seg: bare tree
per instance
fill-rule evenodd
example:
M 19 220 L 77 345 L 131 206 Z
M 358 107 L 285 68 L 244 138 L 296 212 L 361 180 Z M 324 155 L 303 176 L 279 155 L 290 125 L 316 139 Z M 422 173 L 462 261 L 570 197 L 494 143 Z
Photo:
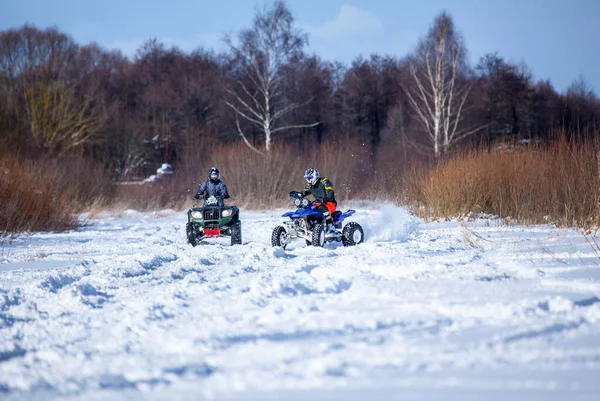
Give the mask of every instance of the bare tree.
M 490 139 L 495 136 L 508 134 L 515 135 L 531 132 L 533 123 L 531 114 L 532 108 L 531 100 L 534 90 L 531 74 L 525 65 L 520 66 L 509 64 L 501 57 L 494 53 L 484 55 L 476 67 L 479 73 L 482 86 L 482 97 L 481 102 L 485 111 L 485 118 L 488 128 L 488 135 Z
M 90 142 L 90 138 L 95 135 L 102 122 L 94 108 L 93 100 L 99 86 L 85 81 L 90 81 L 91 72 L 96 66 L 96 58 L 102 53 L 99 48 L 81 47 L 73 39 L 54 28 L 50 28 L 43 31 L 25 24 L 22 28 L 10 30 L 0 35 L 0 78 L 4 87 L 9 88 L 5 101 L 10 108 L 6 117 L 11 120 L 19 122 L 11 127 L 21 138 L 25 138 L 23 145 L 28 146 L 34 143 L 54 154 L 60 154 L 75 148 L 80 148 Z
M 248 146 L 259 153 L 263 153 L 249 141 L 240 124 L 240 116 L 264 134 L 264 150 L 269 152 L 274 135 L 287 130 L 317 126 L 319 122 L 308 124 L 298 124 L 286 122 L 283 117 L 310 102 L 296 103 L 289 101 L 284 93 L 283 78 L 286 64 L 302 55 L 303 48 L 307 43 L 306 35 L 295 28 L 293 16 L 283 1 L 278 0 L 258 11 L 254 19 L 253 28 L 240 32 L 237 45 L 227 36 L 225 40 L 232 53 L 235 70 L 235 88 L 227 88 L 234 100 L 225 102 L 235 112 L 237 131 Z
M 75 100 L 72 88 L 65 88 L 56 83 L 46 84 L 42 82 L 36 82 L 31 85 L 27 84 L 24 89 L 27 114 L 29 118 L 32 136 L 36 138 L 43 147 L 53 152 L 61 153 L 86 143 L 97 130 L 98 125 L 88 99 L 80 103 Z
M 421 40 L 414 55 L 410 61 L 410 71 L 413 82 L 409 85 L 403 85 L 405 92 L 416 115 L 416 119 L 422 125 L 429 141 L 432 145 L 436 157 L 446 153 L 453 144 L 462 139 L 479 131 L 485 127 L 466 128 L 463 123 L 465 108 L 465 104 L 470 92 L 472 83 L 467 80 L 466 51 L 463 38 L 455 29 L 453 21 L 447 13 L 443 12 L 435 18 L 434 22 L 426 37 Z

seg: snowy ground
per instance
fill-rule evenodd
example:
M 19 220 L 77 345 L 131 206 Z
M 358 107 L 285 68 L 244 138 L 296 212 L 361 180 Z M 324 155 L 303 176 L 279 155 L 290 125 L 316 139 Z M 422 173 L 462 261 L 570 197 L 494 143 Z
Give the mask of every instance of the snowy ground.
M 592 237 L 587 239 L 577 232 L 546 227 L 507 227 L 485 220 L 469 223 L 423 223 L 398 207 L 359 207 L 355 220 L 364 225 L 367 242 L 351 249 L 331 244 L 320 250 L 297 242 L 284 251 L 270 247 L 270 232 L 281 220 L 279 212 L 243 213 L 243 245 L 230 247 L 225 239 L 192 248 L 184 242 L 185 213 L 143 214 L 132 212 L 118 218 L 102 218 L 77 231 L 61 234 L 39 234 L 16 240 L 0 250 L 0 399 L 151 400 L 165 399 L 348 400 L 395 399 L 438 400 L 597 400 L 600 393 L 600 252 Z

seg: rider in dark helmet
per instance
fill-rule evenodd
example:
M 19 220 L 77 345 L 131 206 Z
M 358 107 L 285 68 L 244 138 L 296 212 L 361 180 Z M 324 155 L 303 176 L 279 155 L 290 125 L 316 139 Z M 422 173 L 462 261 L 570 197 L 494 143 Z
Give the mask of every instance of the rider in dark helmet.
M 220 172 L 218 168 L 212 167 L 208 173 L 208 178 L 200 185 L 197 193 L 195 197 L 197 199 L 204 199 L 204 203 L 206 206 L 206 201 L 209 197 L 214 196 L 217 200 L 219 206 L 224 206 L 224 199 L 230 198 L 226 185 L 220 180 Z
M 307 183 L 304 190 L 299 193 L 305 196 L 312 194 L 315 199 L 317 208 L 323 215 L 328 226 L 333 222 L 332 216 L 336 209 L 337 203 L 331 181 L 325 177 L 321 177 L 319 171 L 314 168 L 310 168 L 305 171 L 304 178 L 306 179 Z

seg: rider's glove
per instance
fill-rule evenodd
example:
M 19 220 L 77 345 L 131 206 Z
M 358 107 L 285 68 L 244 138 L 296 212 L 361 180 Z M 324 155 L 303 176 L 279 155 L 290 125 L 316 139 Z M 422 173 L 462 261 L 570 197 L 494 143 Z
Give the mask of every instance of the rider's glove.
M 200 198 L 200 194 L 196 194 L 193 198 L 199 200 Z

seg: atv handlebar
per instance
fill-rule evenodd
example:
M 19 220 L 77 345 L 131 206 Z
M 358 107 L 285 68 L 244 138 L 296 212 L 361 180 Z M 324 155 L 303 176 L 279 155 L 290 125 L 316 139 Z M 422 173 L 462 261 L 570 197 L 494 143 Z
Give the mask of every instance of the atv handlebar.
M 292 197 L 300 199 L 306 198 L 309 194 L 305 195 L 303 192 L 295 191 L 291 191 L 289 194 L 290 197 Z M 323 203 L 327 203 L 323 201 L 315 199 L 314 201 L 310 201 L 312 202 Z
M 229 196 L 217 196 L 213 197 L 216 198 L 218 200 L 223 200 L 231 198 L 231 196 L 227 195 Z M 194 199 L 199 200 L 204 199 L 202 195 L 197 194 L 192 197 L 192 199 Z
M 204 197 L 198 194 L 197 194 L 192 198 L 195 200 L 204 200 L 207 206 L 208 205 L 213 205 L 217 204 L 220 201 L 230 198 L 230 196 L 211 196 L 205 199 L 204 198 Z

